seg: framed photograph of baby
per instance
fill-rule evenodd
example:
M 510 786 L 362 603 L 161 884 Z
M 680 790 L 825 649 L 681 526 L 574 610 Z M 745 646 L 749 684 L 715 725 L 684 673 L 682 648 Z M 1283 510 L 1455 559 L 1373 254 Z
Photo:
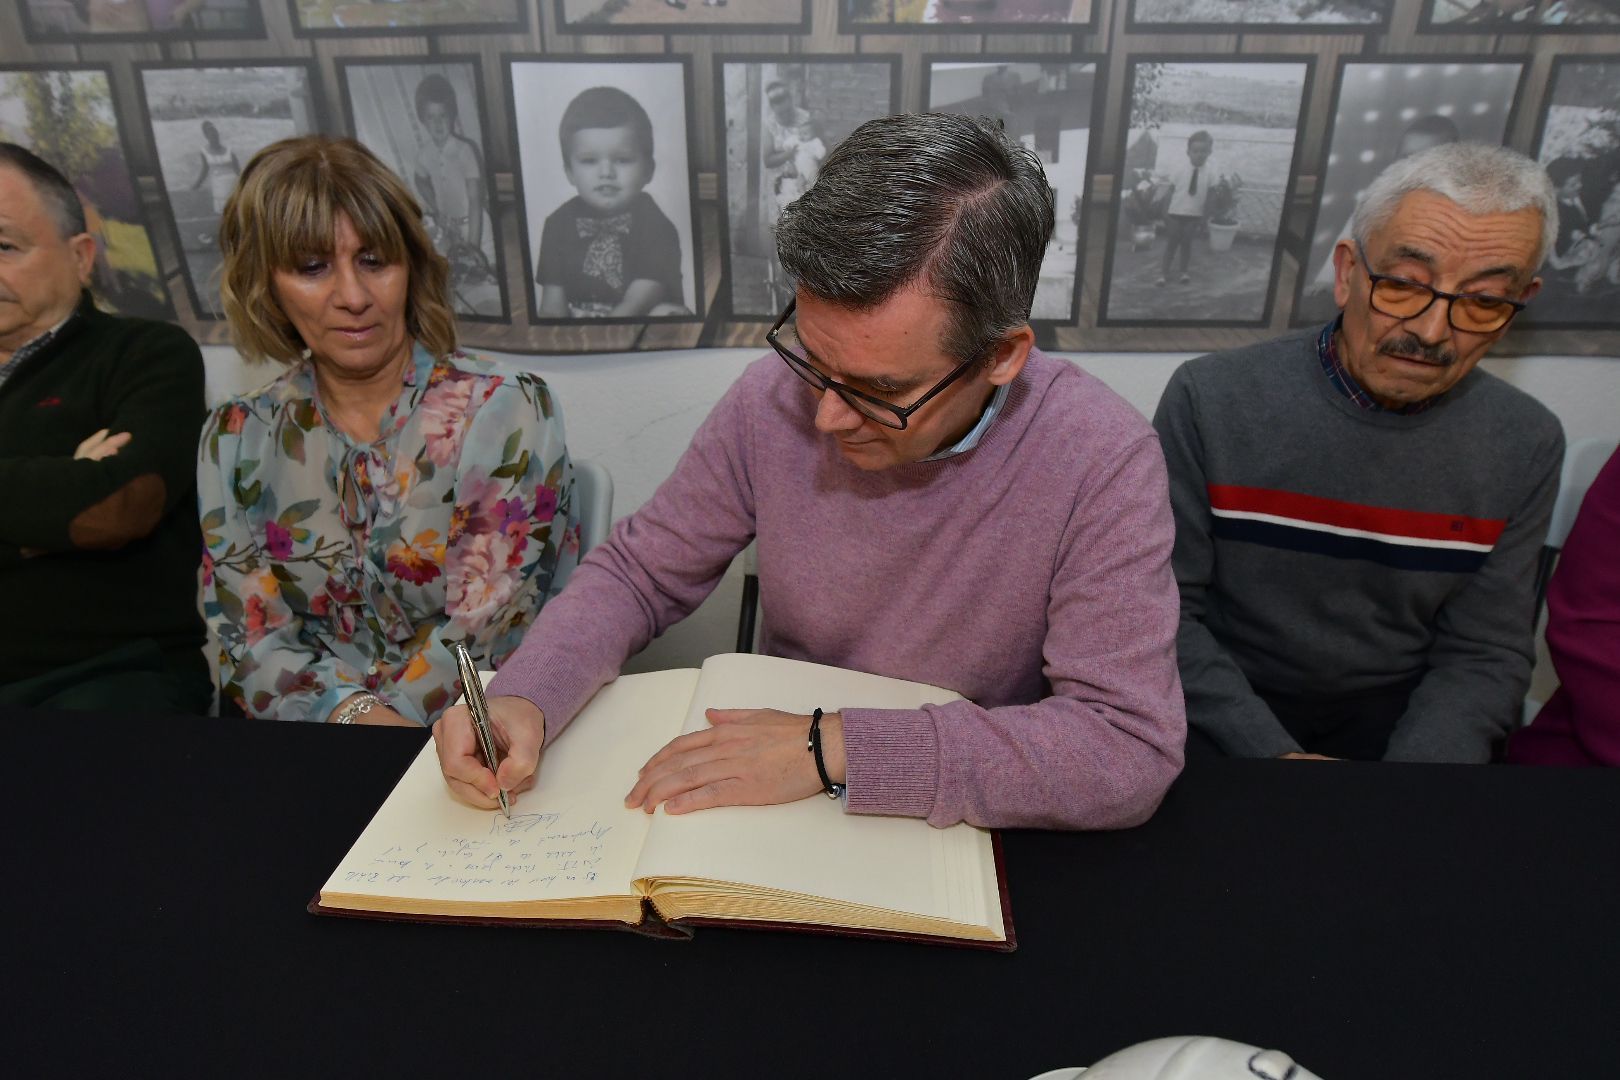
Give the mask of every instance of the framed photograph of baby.
M 478 33 L 496 30 L 527 30 L 530 4 L 524 0 L 315 0 L 288 0 L 294 33 L 302 37 L 404 34 L 419 35 L 426 31 L 437 33 Z
M 1350 237 L 1350 219 L 1360 193 L 1392 162 L 1433 146 L 1458 141 L 1503 142 L 1510 127 L 1525 66 L 1521 58 L 1499 57 L 1487 62 L 1460 62 L 1454 59 L 1414 57 L 1397 62 L 1344 60 L 1339 67 L 1322 162 L 1319 168 L 1316 201 L 1305 257 L 1299 272 L 1291 321 L 1294 326 L 1316 325 L 1332 318 L 1338 310 L 1334 298 L 1334 247 Z
M 724 135 L 721 201 L 724 208 L 723 293 L 734 318 L 774 321 L 792 297 L 793 290 L 776 257 L 774 231 L 781 209 L 804 193 L 814 182 L 828 153 L 861 123 L 899 110 L 899 56 L 863 55 L 858 59 L 839 57 L 756 57 L 726 56 L 716 57 L 717 127 Z
M 338 66 L 348 130 L 403 180 L 422 206 L 427 228 L 437 250 L 448 260 L 454 309 L 462 319 L 505 322 L 509 313 L 503 258 L 492 213 L 494 187 L 485 152 L 487 126 L 478 58 L 442 56 L 430 63 L 401 63 L 393 59 L 339 59 Z
M 1264 62 L 1178 56 L 1132 58 L 1126 76 L 1128 116 L 1119 150 L 1120 169 L 1106 250 L 1098 322 L 1103 326 L 1261 327 L 1269 323 L 1280 263 L 1283 211 L 1290 204 L 1298 168 L 1300 119 L 1313 67 L 1311 57 L 1269 56 Z
M 34 42 L 97 42 L 163 39 L 259 39 L 265 35 L 259 4 L 252 0 L 17 0 L 25 37 Z
M 221 257 L 217 237 L 219 220 L 243 168 L 261 148 L 279 140 L 318 131 L 322 124 L 312 63 L 203 67 L 165 63 L 136 64 L 143 109 L 157 155 L 166 206 L 194 313 L 199 320 L 223 319 L 220 291 Z
M 632 323 L 700 319 L 703 291 L 697 254 L 695 181 L 691 169 L 692 122 L 690 57 L 659 55 L 612 58 L 506 57 L 508 104 L 518 156 L 518 190 L 532 318 L 542 324 L 577 321 Z
M 838 30 L 842 33 L 951 32 L 978 33 L 1006 31 L 1086 32 L 1094 27 L 1095 0 L 839 0 Z
M 1101 56 L 1017 57 L 930 58 L 924 95 L 929 109 L 999 119 L 1009 134 L 1039 156 L 1053 192 L 1057 224 L 1046 251 L 1030 317 L 1033 323 L 1070 323 L 1078 310 L 1079 277 L 1090 194 L 1088 166 L 1100 126 L 1105 87 Z
M 811 25 L 811 0 L 555 0 L 557 27 L 563 33 L 651 33 L 676 34 L 729 33 L 809 33 Z
M 150 228 L 130 165 L 129 147 L 118 104 L 111 91 L 111 69 L 104 65 L 8 65 L 0 68 L 0 140 L 23 145 L 60 170 L 75 187 L 85 212 L 88 230 L 98 241 L 90 288 L 101 308 L 120 315 L 172 321 L 176 315 L 157 259 Z
M 1425 0 L 1419 24 L 1419 31 L 1442 33 L 1470 32 L 1551 33 L 1598 32 L 1620 30 L 1620 3 L 1615 0 Z
M 1545 109 L 1540 119 L 1535 153 L 1550 175 L 1557 192 L 1559 225 L 1555 243 L 1542 268 L 1542 289 L 1519 318 L 1529 326 L 1577 329 L 1620 329 L 1620 56 L 1562 56 L 1554 60 Z
M 1386 28 L 1396 0 L 1131 0 L 1126 25 L 1132 32 L 1243 31 L 1309 32 L 1316 33 L 1340 31 L 1363 32 Z

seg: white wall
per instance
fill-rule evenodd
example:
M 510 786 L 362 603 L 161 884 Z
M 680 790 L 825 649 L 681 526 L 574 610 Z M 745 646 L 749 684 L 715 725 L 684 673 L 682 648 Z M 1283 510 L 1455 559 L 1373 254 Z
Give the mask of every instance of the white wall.
M 607 466 L 615 480 L 615 518 L 641 507 L 668 472 L 713 404 L 759 350 L 719 349 L 612 355 L 520 357 L 487 354 L 491 359 L 517 364 L 543 375 L 563 405 L 569 447 L 574 456 L 597 459 Z M 1568 438 L 1620 434 L 1620 358 L 1537 357 L 1484 360 L 1485 368 L 1540 399 L 1560 417 Z M 740 593 L 740 574 L 735 567 L 701 610 L 650 647 L 630 665 L 633 671 L 695 665 L 708 655 L 733 648 Z M 1099 378 L 1149 417 L 1171 373 L 1189 354 L 1134 354 L 1078 354 L 1068 357 Z M 273 368 L 247 369 L 232 348 L 205 348 L 211 402 L 248 390 L 274 376 Z

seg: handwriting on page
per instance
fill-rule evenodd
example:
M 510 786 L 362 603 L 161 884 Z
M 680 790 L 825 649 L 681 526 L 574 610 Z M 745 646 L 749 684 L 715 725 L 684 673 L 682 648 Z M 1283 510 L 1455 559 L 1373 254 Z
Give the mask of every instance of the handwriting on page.
M 510 820 L 492 812 L 487 830 L 479 835 L 437 835 L 412 843 L 393 843 L 374 853 L 359 851 L 339 881 L 356 886 L 377 886 L 430 895 L 479 898 L 481 894 L 499 895 L 503 890 L 518 889 L 536 893 L 589 894 L 599 866 L 609 854 L 613 827 L 592 819 L 569 820 L 565 812 L 516 813 Z

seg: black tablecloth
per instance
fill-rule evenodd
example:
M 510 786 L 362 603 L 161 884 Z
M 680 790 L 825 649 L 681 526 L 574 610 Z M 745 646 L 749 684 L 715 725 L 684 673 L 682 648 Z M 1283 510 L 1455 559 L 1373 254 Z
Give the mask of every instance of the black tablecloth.
M 898 1076 L 1023 1078 L 1161 1035 L 1202 1032 L 1284 1049 L 1325 1078 L 1612 1075 L 1620 1053 L 1620 772 L 1225 760 L 1193 765 L 1146 827 L 1110 834 L 1007 833 L 1007 870 L 1020 949 L 1009 955 L 904 943 L 705 928 L 690 942 L 663 942 L 627 933 L 400 924 L 311 916 L 304 909 L 422 743 L 421 732 L 214 720 L 104 717 L 3 711 L 13 753 L 3 801 L 10 828 L 7 1064 L 49 1074 L 159 1074 L 774 1077 Z

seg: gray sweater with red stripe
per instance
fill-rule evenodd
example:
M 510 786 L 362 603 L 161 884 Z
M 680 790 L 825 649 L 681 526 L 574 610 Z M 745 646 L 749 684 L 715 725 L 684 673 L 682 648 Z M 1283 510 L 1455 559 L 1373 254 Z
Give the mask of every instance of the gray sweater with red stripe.
M 1253 688 L 1326 699 L 1421 680 L 1391 738 L 1387 759 L 1482 762 L 1520 714 L 1533 662 L 1533 576 L 1558 484 L 1565 440 L 1551 411 L 1516 388 L 1477 368 L 1428 411 L 1408 416 L 1362 409 L 1331 385 L 1321 368 L 1314 331 L 1192 360 L 1173 374 L 1154 419 L 1166 457 L 1177 532 L 1173 560 L 1181 598 L 1179 664 L 1191 723 L 1235 756 L 1274 756 L 1301 749 Z

